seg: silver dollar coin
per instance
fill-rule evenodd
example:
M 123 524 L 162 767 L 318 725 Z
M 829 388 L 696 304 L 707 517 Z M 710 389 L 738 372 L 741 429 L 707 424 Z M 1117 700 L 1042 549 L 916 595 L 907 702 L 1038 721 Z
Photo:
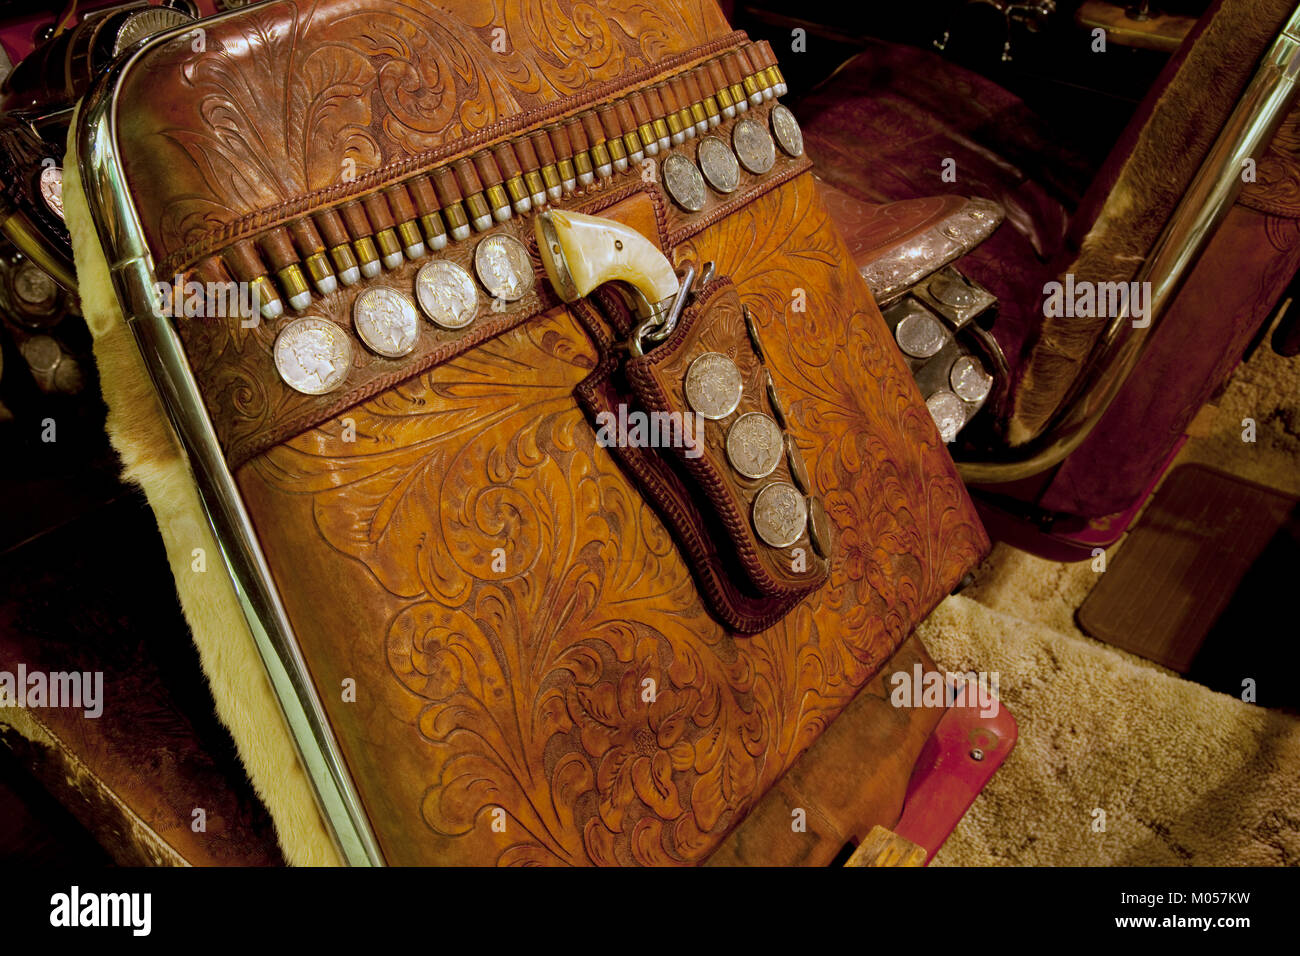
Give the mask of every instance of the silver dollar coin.
M 13 275 L 13 286 L 16 296 L 29 306 L 45 307 L 52 306 L 58 294 L 58 286 L 50 276 L 30 261 L 26 261 L 19 264 Z
M 752 508 L 752 517 L 754 528 L 760 539 L 770 546 L 776 548 L 788 547 L 798 541 L 806 526 L 808 517 L 806 501 L 794 486 L 785 482 L 775 482 L 762 488 L 755 497 Z
M 773 472 L 781 460 L 784 449 L 783 435 L 780 428 L 773 419 L 763 413 L 751 412 L 742 415 L 731 425 L 726 438 L 726 452 L 731 465 L 741 474 L 752 479 L 764 478 Z
M 723 140 L 713 136 L 708 136 L 701 139 L 697 148 L 697 158 L 704 177 L 712 188 L 721 193 L 730 193 L 738 188 L 740 180 L 739 164 L 735 155 Z
M 756 323 L 751 312 L 747 306 L 742 306 L 747 331 L 752 348 L 756 356 L 760 362 L 766 364 L 767 360 L 766 353 L 761 341 Z
M 991 388 L 992 378 L 975 358 L 967 355 L 957 359 L 950 370 L 949 379 L 953 392 L 965 402 L 979 402 L 986 398 Z
M 831 533 L 829 519 L 822 504 L 817 497 L 808 498 L 808 527 L 811 544 L 818 555 L 823 558 L 829 558 L 831 549 Z
M 60 363 L 63 353 L 58 341 L 49 335 L 36 335 L 26 340 L 21 347 L 20 352 L 33 372 L 40 373 L 54 371 Z
M 803 154 L 804 148 L 801 129 L 793 113 L 785 105 L 778 104 L 771 110 L 770 119 L 773 133 L 782 150 L 792 157 L 797 157 Z
M 722 353 L 707 352 L 692 361 L 686 372 L 684 389 L 687 402 L 693 410 L 711 420 L 719 420 L 732 413 L 738 405 L 744 389 L 740 371 L 732 360 Z
M 942 272 L 932 277 L 927 286 L 930 293 L 938 301 L 955 308 L 966 308 L 976 303 L 978 298 L 974 290 L 951 273 Z
M 51 211 L 61 219 L 65 218 L 62 198 L 63 176 L 62 169 L 57 166 L 44 166 L 39 177 L 39 186 L 42 197 Z
M 415 278 L 416 297 L 421 309 L 429 319 L 442 328 L 453 330 L 463 328 L 473 322 L 477 313 L 478 292 L 469 273 L 458 265 L 446 260 L 435 259 L 422 266 Z
M 735 123 L 732 136 L 734 149 L 741 165 L 750 172 L 756 174 L 764 174 L 771 170 L 775 161 L 775 148 L 771 137 L 763 126 L 749 118 L 742 118 Z
M 665 188 L 673 200 L 684 209 L 691 212 L 697 212 L 703 209 L 706 197 L 704 180 L 698 168 L 687 158 L 679 154 L 672 154 L 664 159 L 662 166 L 662 178 Z
M 786 435 L 787 463 L 792 477 L 799 490 L 806 494 L 810 492 L 812 487 L 810 477 L 805 460 L 792 435 Z
M 333 390 L 345 381 L 352 363 L 352 347 L 348 334 L 338 326 L 324 318 L 304 317 L 295 320 L 283 328 L 278 335 L 273 348 L 275 365 L 279 374 L 286 384 L 300 392 L 313 395 L 323 394 Z
M 370 349 L 382 356 L 396 358 L 408 354 L 415 346 L 419 332 L 419 320 L 414 305 L 407 296 L 393 289 L 371 288 L 362 293 L 354 302 L 353 319 L 357 334 Z
M 765 370 L 764 374 L 765 380 L 765 390 L 775 419 L 782 429 L 788 427 L 788 416 L 784 405 L 776 389 L 775 383 L 770 373 Z
M 966 411 L 962 401 L 952 392 L 946 389 L 940 389 L 931 395 L 926 401 L 927 406 L 944 442 L 951 443 L 965 423 Z
M 506 234 L 497 234 L 481 241 L 476 248 L 474 260 L 479 279 L 493 297 L 508 302 L 517 301 L 530 291 L 534 283 L 534 272 L 525 246 L 518 239 Z
M 944 328 L 936 318 L 927 312 L 917 311 L 907 315 L 898 324 L 895 330 L 895 337 L 902 351 L 910 356 L 918 358 L 928 358 L 939 352 L 945 343 L 947 338 Z

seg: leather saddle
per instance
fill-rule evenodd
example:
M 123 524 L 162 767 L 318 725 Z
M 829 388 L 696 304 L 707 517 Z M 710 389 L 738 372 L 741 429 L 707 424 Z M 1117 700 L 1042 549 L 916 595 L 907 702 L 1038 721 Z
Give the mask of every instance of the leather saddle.
M 989 542 L 904 361 L 821 197 L 771 49 L 731 29 L 715 4 L 603 2 L 574 11 L 372 0 L 274 0 L 164 32 L 122 63 L 82 101 L 71 137 L 69 217 L 88 322 L 129 327 L 189 471 L 229 582 L 191 572 L 194 541 L 160 518 L 183 605 L 221 711 L 291 858 L 304 858 L 290 800 L 278 799 L 267 734 L 289 735 L 341 859 L 356 863 L 687 863 L 707 860 L 866 685 L 880 681 L 912 630 L 985 554 Z M 267 680 L 231 680 L 234 648 L 257 648 Z M 899 794 L 912 764 L 882 751 L 857 758 L 889 768 Z M 101 353 L 106 398 L 120 425 L 123 402 Z M 735 850 L 728 859 L 764 863 L 762 849 Z M 137 472 L 158 509 L 165 490 Z

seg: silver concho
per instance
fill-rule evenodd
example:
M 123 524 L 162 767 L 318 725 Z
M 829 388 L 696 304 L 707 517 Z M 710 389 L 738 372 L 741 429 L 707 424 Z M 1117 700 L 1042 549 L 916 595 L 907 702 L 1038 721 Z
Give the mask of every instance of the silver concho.
M 755 497 L 752 508 L 752 519 L 755 530 L 760 539 L 770 546 L 776 548 L 788 547 L 798 541 L 807 524 L 807 506 L 804 498 L 793 485 L 785 482 L 776 482 L 763 487 Z
M 703 209 L 706 196 L 704 179 L 698 168 L 688 158 L 675 153 L 662 160 L 662 178 L 664 186 L 671 198 L 684 209 L 690 212 L 698 212 Z
M 763 413 L 752 412 L 741 415 L 731 426 L 726 437 L 726 454 L 733 468 L 745 477 L 759 479 L 770 475 L 780 463 L 784 449 L 783 435 L 780 428 L 773 419 Z
M 949 375 L 949 381 L 953 391 L 960 398 L 971 403 L 983 401 L 990 391 L 993 380 L 977 360 L 967 354 L 959 358 L 954 362 Z
M 966 410 L 960 399 L 952 392 L 942 388 L 933 394 L 925 401 L 944 442 L 951 443 L 965 423 Z
M 747 117 L 737 120 L 733 129 L 732 139 L 735 152 L 741 165 L 752 174 L 764 174 L 771 170 L 775 161 L 775 148 L 771 137 L 763 126 Z
M 416 298 L 424 314 L 439 327 L 452 330 L 464 328 L 473 322 L 477 313 L 478 293 L 471 277 L 467 271 L 455 263 L 445 260 L 435 259 L 422 266 L 415 278 Z
M 710 420 L 719 420 L 731 414 L 739 404 L 744 389 L 740 371 L 732 360 L 722 353 L 707 352 L 692 361 L 686 372 L 684 388 L 686 399 L 692 409 Z
M 407 296 L 393 289 L 371 287 L 356 298 L 353 308 L 353 319 L 356 332 L 366 346 L 381 356 L 395 359 L 408 354 L 415 346 L 419 333 L 419 319 L 414 305 Z
M 895 337 L 900 347 L 907 355 L 918 358 L 929 358 L 941 350 L 947 338 L 944 328 L 936 318 L 928 312 L 919 311 L 910 313 L 899 322 L 895 330 Z
M 701 139 L 697 148 L 697 158 L 704 177 L 712 188 L 721 193 L 730 193 L 738 188 L 740 181 L 740 167 L 735 155 L 724 141 L 714 136 L 706 136 Z
M 283 328 L 277 336 L 273 350 L 276 369 L 286 384 L 303 394 L 318 395 L 332 391 L 345 381 L 352 363 L 352 347 L 348 334 L 338 326 L 324 318 L 304 317 L 295 320 Z
M 481 241 L 476 248 L 474 259 L 476 271 L 480 280 L 491 295 L 506 302 L 513 302 L 520 299 L 530 291 L 534 283 L 534 272 L 525 246 L 514 237 L 506 234 L 497 234 Z
M 64 212 L 62 194 L 62 169 L 57 166 L 44 166 L 39 176 L 39 187 L 41 195 L 49 209 L 62 220 L 64 217 Z
M 785 105 L 778 104 L 771 110 L 770 119 L 773 133 L 776 141 L 784 152 L 793 157 L 802 155 L 804 148 L 801 129 L 793 113 Z

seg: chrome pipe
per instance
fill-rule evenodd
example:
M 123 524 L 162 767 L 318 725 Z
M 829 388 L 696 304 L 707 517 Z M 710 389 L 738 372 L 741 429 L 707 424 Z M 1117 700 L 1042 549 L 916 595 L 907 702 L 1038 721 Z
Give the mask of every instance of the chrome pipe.
M 176 329 L 158 307 L 154 264 L 127 188 L 116 141 L 118 82 L 147 49 L 195 29 L 188 25 L 158 35 L 124 62 L 117 63 L 80 103 L 74 125 L 80 174 L 119 302 L 192 474 L 203 507 L 284 718 L 313 788 L 316 801 L 342 859 L 350 865 L 383 865 L 384 860 L 311 677 L 252 524 L 224 455 Z
M 1109 324 L 1052 422 L 1037 437 L 994 459 L 957 462 L 963 480 L 971 484 L 998 484 L 1027 478 L 1057 465 L 1085 441 L 1110 406 L 1151 341 L 1154 328 L 1180 290 L 1241 189 L 1243 163 L 1266 147 L 1295 100 L 1300 69 L 1300 9 L 1298 5 L 1274 42 L 1134 279 L 1151 285 L 1147 317 L 1140 326 L 1131 320 L 1128 302 Z

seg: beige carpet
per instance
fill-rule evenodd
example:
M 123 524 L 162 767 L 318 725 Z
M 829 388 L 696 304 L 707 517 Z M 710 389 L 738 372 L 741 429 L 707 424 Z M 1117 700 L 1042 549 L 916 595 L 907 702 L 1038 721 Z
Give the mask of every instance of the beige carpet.
M 977 584 L 940 606 L 919 632 L 941 668 L 998 672 L 1002 697 L 1020 724 L 1019 744 L 936 857 L 935 865 L 1300 865 L 1300 720 L 1192 684 L 1157 666 L 1082 635 L 1072 615 L 1099 578 L 1089 564 L 1055 565 L 1000 544 L 981 568 Z M 1224 394 L 1200 417 L 1179 462 L 1202 462 L 1298 495 L 1300 489 L 1300 361 L 1286 361 L 1264 349 L 1238 370 Z M 1257 442 L 1241 441 L 1242 417 L 1257 420 Z M 1105 831 L 1095 829 L 1096 809 L 1105 812 Z

